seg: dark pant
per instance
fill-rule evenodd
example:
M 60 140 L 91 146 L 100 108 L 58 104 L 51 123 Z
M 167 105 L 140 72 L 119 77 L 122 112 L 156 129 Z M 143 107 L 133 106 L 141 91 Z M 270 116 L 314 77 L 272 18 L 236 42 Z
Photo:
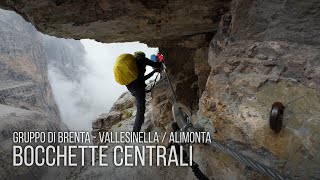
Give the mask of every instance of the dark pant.
M 146 102 L 145 97 L 146 99 L 145 84 L 146 83 L 136 80 L 134 81 L 128 85 L 127 84 L 127 88 L 136 99 L 136 108 L 137 108 L 135 120 L 133 128 L 133 132 L 139 132 L 143 123 L 144 123 L 145 104 Z

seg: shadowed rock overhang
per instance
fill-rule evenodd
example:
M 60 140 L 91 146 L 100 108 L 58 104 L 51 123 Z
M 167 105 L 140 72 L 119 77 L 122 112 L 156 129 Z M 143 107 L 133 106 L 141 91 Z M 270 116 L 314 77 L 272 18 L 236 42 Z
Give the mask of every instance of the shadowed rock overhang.
M 119 0 L 115 1 L 109 0 L 89 0 L 83 1 L 61 0 L 39 0 L 27 1 L 23 0 L 15 1 L 10 1 L 0 0 L 0 8 L 10 9 L 15 11 L 21 15 L 28 21 L 35 25 L 37 29 L 43 33 L 59 37 L 79 39 L 90 38 L 104 43 L 130 41 L 153 42 L 160 39 L 165 40 L 179 39 L 184 36 L 200 34 L 216 31 L 219 22 L 222 15 L 229 10 L 230 0 L 202 0 L 196 1 L 188 0 L 178 1 L 134 0 Z

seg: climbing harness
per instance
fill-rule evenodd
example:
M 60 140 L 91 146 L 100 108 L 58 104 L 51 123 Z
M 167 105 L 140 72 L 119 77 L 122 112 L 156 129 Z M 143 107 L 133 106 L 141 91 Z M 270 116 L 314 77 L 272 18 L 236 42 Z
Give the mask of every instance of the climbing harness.
M 290 178 L 280 173 L 276 170 L 260 163 L 238 152 L 232 148 L 217 141 L 212 138 L 210 145 L 213 147 L 220 150 L 225 153 L 242 163 L 256 171 L 268 176 L 273 179 L 277 179 L 284 180 L 290 179 Z M 195 128 L 191 121 L 191 112 L 188 107 L 178 102 L 177 101 L 172 84 L 168 76 L 164 62 L 163 61 L 164 73 L 165 75 L 171 90 L 174 101 L 172 108 L 172 112 L 174 121 L 173 121 L 172 125 L 174 132 L 178 131 L 185 132 L 199 132 L 199 130 Z M 200 170 L 198 165 L 194 161 L 191 167 L 195 175 L 198 179 L 203 180 L 208 179 Z M 184 157 L 185 161 L 188 161 L 188 157 Z

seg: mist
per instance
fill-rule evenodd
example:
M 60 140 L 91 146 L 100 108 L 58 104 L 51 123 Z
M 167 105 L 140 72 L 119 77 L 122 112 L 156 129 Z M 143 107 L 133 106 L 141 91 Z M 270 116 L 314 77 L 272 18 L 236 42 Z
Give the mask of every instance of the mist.
M 108 112 L 114 103 L 123 92 L 127 91 L 126 87 L 120 85 L 115 82 L 113 72 L 113 67 L 115 59 L 122 53 L 133 53 L 136 51 L 141 51 L 145 52 L 147 57 L 149 57 L 153 54 L 158 52 L 158 48 L 148 48 L 147 45 L 138 42 L 122 43 L 116 43 L 106 44 L 97 42 L 93 40 L 86 39 L 81 41 L 85 49 L 85 55 L 84 62 L 79 62 L 81 71 L 77 76 L 77 79 L 73 79 L 67 76 L 58 68 L 49 64 L 48 70 L 49 74 L 49 79 L 55 99 L 59 109 L 62 120 L 68 127 L 71 131 L 90 131 L 92 121 L 97 118 L 100 114 Z M 147 68 L 147 72 L 151 72 L 152 68 Z

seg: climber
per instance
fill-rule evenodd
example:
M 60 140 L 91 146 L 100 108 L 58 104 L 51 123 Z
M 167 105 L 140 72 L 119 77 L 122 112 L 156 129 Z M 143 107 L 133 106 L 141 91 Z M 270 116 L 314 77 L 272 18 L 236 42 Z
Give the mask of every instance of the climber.
M 162 62 L 155 62 L 145 57 L 145 53 L 140 51 L 134 53 L 134 56 L 130 54 L 123 54 L 118 57 L 114 67 L 114 71 L 115 77 L 117 82 L 123 85 L 126 85 L 127 88 L 136 99 L 136 108 L 137 108 L 135 120 L 133 128 L 133 132 L 139 132 L 144 121 L 146 91 L 145 90 L 146 85 L 145 82 L 148 79 L 156 72 L 161 72 Z M 146 65 L 154 67 L 153 71 L 146 75 L 143 74 L 146 72 Z

